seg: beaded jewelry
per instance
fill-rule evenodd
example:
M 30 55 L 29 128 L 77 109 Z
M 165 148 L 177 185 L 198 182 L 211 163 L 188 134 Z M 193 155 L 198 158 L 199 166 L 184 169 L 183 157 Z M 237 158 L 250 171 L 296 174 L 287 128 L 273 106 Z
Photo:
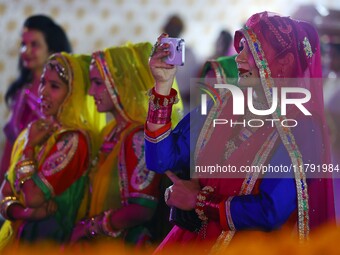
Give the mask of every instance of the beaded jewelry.
M 54 69 L 57 73 L 60 78 L 67 84 L 68 84 L 69 78 L 67 73 L 64 67 L 57 61 L 55 60 L 53 60 L 49 62 L 48 65 L 50 69 Z
M 81 224 L 85 226 L 86 230 L 87 237 L 92 238 L 97 237 L 95 236 L 99 235 L 107 236 L 115 238 L 119 236 L 120 236 L 123 231 L 121 230 L 113 230 L 111 226 L 110 219 L 111 216 L 114 211 L 115 210 L 108 210 L 99 215 L 86 220 L 81 221 Z
M 15 170 L 16 174 L 16 178 L 14 184 L 16 191 L 20 191 L 21 187 L 27 180 L 31 179 L 33 175 L 36 171 L 36 164 L 34 160 L 30 159 L 24 159 L 26 160 L 19 161 L 16 166 Z
M 105 235 L 115 238 L 121 235 L 123 231 L 121 230 L 113 230 L 110 222 L 110 218 L 111 216 L 114 212 L 114 210 L 107 210 L 109 211 L 105 211 L 104 214 L 102 224 L 102 229 Z

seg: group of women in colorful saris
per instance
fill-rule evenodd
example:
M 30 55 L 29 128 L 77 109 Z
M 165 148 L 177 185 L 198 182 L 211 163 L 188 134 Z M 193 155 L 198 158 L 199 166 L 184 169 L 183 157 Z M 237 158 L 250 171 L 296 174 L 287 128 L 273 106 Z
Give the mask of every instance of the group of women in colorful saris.
M 14 143 L 8 169 L 5 174 L 0 196 L 0 211 L 5 220 L 0 230 L 0 249 L 22 242 L 32 242 L 46 240 L 64 243 L 94 238 L 120 238 L 131 244 L 141 245 L 154 240 L 146 225 L 153 217 L 158 204 L 160 193 L 159 188 L 161 176 L 146 169 L 144 157 L 144 135 L 143 128 L 147 112 L 147 91 L 154 81 L 148 66 L 148 60 L 152 47 L 151 43 L 144 43 L 128 44 L 122 46 L 109 48 L 89 55 L 77 55 L 64 52 L 52 54 L 42 66 L 39 86 L 35 92 L 37 106 L 30 110 L 39 112 L 25 117 L 32 117 L 26 127 L 18 133 Z M 47 37 L 39 28 L 25 25 L 24 32 L 33 34 L 27 44 L 44 44 Z M 112 121 L 106 125 L 106 117 L 104 113 L 112 114 Z M 30 61 L 40 55 L 31 53 Z M 180 109 L 174 115 L 174 119 L 179 119 Z M 54 52 L 46 47 L 46 54 Z M 46 16 L 33 18 L 45 20 Z M 33 86 L 22 85 L 28 90 Z M 27 101 L 27 95 L 20 95 Z
M 128 44 L 95 52 L 91 55 L 75 55 L 64 52 L 52 54 L 44 65 L 38 90 L 39 115 L 31 121 L 16 138 L 0 193 L 0 211 L 5 220 L 0 232 L 0 250 L 9 245 L 13 246 L 20 242 L 51 240 L 62 243 L 94 238 L 119 238 L 130 244 L 142 245 L 154 238 L 145 224 L 153 218 L 160 196 L 160 184 L 164 171 L 174 184 L 166 190 L 165 198 L 167 205 L 177 207 L 177 216 L 173 216 L 174 222 L 187 221 L 192 227 L 191 220 L 200 223 L 196 231 L 186 230 L 185 225 L 175 226 L 160 246 L 159 251 L 171 244 L 183 244 L 206 241 L 213 245 L 214 251 L 222 251 L 229 242 L 243 230 L 255 229 L 269 231 L 285 226 L 297 229 L 300 238 L 306 238 L 312 228 L 335 217 L 329 176 L 309 176 L 304 169 L 305 164 L 323 165 L 329 163 L 329 145 L 323 112 L 320 54 L 318 37 L 313 27 L 307 23 L 265 12 L 251 16 L 244 28 L 236 32 L 234 44 L 238 53 L 237 57 L 211 62 L 203 69 L 213 77 L 213 83 L 225 83 L 238 76 L 239 88 L 253 87 L 254 107 L 263 111 L 273 107 L 274 88 L 297 87 L 309 90 L 311 97 L 306 106 L 312 115 L 301 114 L 301 107 L 288 106 L 284 115 L 280 108 L 260 117 L 247 110 L 244 117 L 246 122 L 256 119 L 266 124 L 249 126 L 235 125 L 214 127 L 215 119 L 228 119 L 241 122 L 241 117 L 232 113 L 234 104 L 230 92 L 219 89 L 215 105 L 208 103 L 208 115 L 202 115 L 199 109 L 195 109 L 183 119 L 172 132 L 171 128 L 180 120 L 180 106 L 174 85 L 175 67 L 164 62 L 169 53 L 169 44 L 160 44 L 162 34 L 152 50 L 151 43 Z M 235 176 L 221 176 L 193 175 L 191 180 L 181 180 L 173 172 L 185 173 L 199 165 L 217 165 L 233 165 L 238 169 L 248 165 L 290 165 L 301 170 L 277 176 L 252 172 Z M 298 127 L 281 125 L 288 119 L 297 119 Z M 101 113 L 111 113 L 112 121 L 106 125 L 106 116 Z M 271 116 L 278 122 L 263 122 Z M 176 218 L 186 214 L 191 213 L 188 217 Z M 293 83 L 286 78 L 296 78 Z

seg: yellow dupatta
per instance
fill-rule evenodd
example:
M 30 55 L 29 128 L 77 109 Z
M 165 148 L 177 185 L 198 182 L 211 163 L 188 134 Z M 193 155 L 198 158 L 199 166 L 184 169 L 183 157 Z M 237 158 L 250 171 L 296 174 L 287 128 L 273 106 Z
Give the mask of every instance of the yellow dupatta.
M 100 143 L 99 132 L 102 127 L 105 123 L 105 116 L 98 113 L 94 110 L 96 106 L 92 98 L 87 95 L 87 90 L 89 86 L 88 70 L 91 57 L 82 55 L 72 55 L 65 53 L 59 53 L 51 56 L 46 65 L 50 63 L 59 64 L 63 67 L 68 77 L 68 85 L 69 91 L 64 101 L 59 110 L 56 121 L 60 124 L 60 128 L 53 133 L 43 145 L 35 148 L 35 155 L 39 155 L 36 159 L 39 168 L 44 162 L 46 157 L 55 144 L 58 136 L 67 131 L 75 130 L 80 131 L 86 135 L 90 141 L 91 151 L 92 155 L 97 151 Z M 13 193 L 20 201 L 24 205 L 24 201 L 21 192 L 18 193 L 14 187 L 15 178 L 15 168 L 17 163 L 22 157 L 23 153 L 28 137 L 28 129 L 26 128 L 18 137 L 13 147 L 9 169 L 6 174 L 7 179 L 10 183 Z M 6 220 L 0 231 L 0 251 L 12 241 L 23 221 L 19 220 L 13 221 Z M 85 215 L 85 212 L 80 213 Z
M 115 145 L 112 151 L 107 155 L 101 154 L 96 168 L 93 172 L 92 181 L 92 193 L 90 211 L 90 216 L 96 215 L 104 210 L 111 208 L 119 208 L 121 205 L 121 196 L 120 187 L 121 181 L 119 176 L 118 161 L 120 151 L 127 135 L 135 128 L 143 125 L 146 119 L 148 107 L 148 102 L 147 91 L 154 86 L 154 80 L 148 65 L 148 61 L 152 46 L 150 43 L 140 43 L 136 44 L 128 43 L 126 45 L 110 48 L 93 53 L 92 58 L 97 66 L 104 81 L 107 89 L 115 106 L 115 110 L 130 124 L 120 135 L 120 139 Z M 177 124 L 182 116 L 182 104 L 177 104 L 173 113 L 173 123 Z M 115 120 L 104 129 L 103 137 L 110 133 L 117 124 Z
M 98 164 L 93 173 L 93 176 L 91 176 L 92 190 L 91 202 L 89 214 L 90 217 L 100 214 L 103 211 L 110 209 L 117 209 L 121 207 L 122 203 L 121 191 L 120 190 L 121 186 L 119 185 L 120 179 L 118 165 L 119 154 L 126 136 L 135 128 L 140 125 L 133 123 L 123 130 L 121 134 L 120 133 L 120 138 L 115 145 L 112 151 L 107 155 L 100 152 Z M 104 131 L 104 136 L 110 133 L 110 132 L 116 124 L 114 120 L 109 124 L 108 124 Z

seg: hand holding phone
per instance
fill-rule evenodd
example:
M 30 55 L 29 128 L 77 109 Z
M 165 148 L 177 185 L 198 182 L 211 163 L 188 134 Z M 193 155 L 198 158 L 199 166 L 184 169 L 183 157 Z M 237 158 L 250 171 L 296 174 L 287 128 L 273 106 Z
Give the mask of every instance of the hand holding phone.
M 185 43 L 184 39 L 178 38 L 165 37 L 161 39 L 161 43 L 165 43 L 169 44 L 169 50 L 170 54 L 168 56 L 165 60 L 166 63 L 169 64 L 183 66 L 185 61 Z

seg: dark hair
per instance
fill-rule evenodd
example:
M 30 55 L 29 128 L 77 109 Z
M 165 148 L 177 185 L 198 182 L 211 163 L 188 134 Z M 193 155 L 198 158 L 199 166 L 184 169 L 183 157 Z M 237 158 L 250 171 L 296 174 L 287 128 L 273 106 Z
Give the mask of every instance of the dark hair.
M 233 38 L 232 37 L 232 36 L 229 31 L 223 30 L 220 32 L 220 36 L 228 47 L 229 47 L 231 43 Z
M 44 15 L 34 15 L 27 18 L 22 26 L 25 28 L 31 29 L 39 31 L 43 34 L 50 54 L 63 51 L 70 53 L 72 52 L 71 45 L 64 30 L 50 18 Z M 5 97 L 6 104 L 8 105 L 10 101 L 17 91 L 21 89 L 26 83 L 31 81 L 33 77 L 31 72 L 28 68 L 23 67 L 21 58 L 19 55 L 19 63 L 18 63 L 20 74 L 18 78 L 11 84 L 6 92 Z
M 184 28 L 184 24 L 181 18 L 177 15 L 173 15 L 169 17 L 163 29 L 165 33 L 166 33 L 171 37 L 179 37 Z
M 223 56 L 227 54 L 230 47 L 232 43 L 233 38 L 229 31 L 225 30 L 221 30 L 219 35 L 217 39 L 215 47 L 216 47 L 215 52 L 216 57 L 218 57 Z

